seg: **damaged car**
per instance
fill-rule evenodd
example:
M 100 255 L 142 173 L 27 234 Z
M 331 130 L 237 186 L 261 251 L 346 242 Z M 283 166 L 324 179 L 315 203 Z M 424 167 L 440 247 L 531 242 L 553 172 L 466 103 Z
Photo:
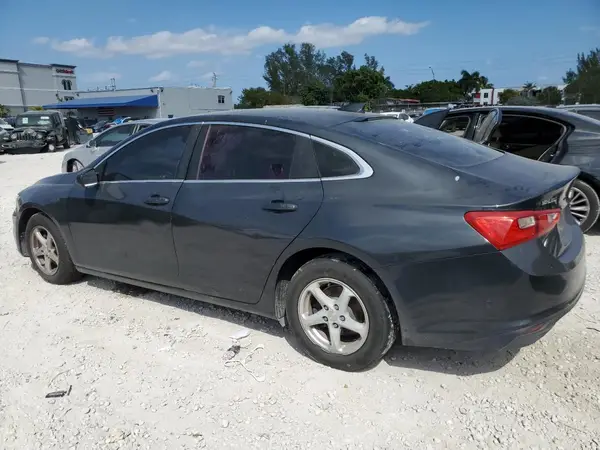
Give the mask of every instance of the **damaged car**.
M 20 114 L 16 117 L 15 128 L 3 138 L 0 147 L 3 153 L 14 153 L 37 152 L 42 153 L 55 151 L 59 145 L 66 149 L 70 148 L 71 144 L 69 134 L 63 117 L 59 111 L 30 111 Z

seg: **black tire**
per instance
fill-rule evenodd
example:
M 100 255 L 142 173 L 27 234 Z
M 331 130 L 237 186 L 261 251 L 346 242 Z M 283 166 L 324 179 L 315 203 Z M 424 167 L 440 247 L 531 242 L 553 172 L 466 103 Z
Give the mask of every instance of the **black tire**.
M 334 368 L 347 371 L 358 371 L 370 368 L 381 360 L 394 343 L 398 330 L 397 321 L 388 301 L 377 286 L 376 281 L 362 271 L 359 266 L 343 255 L 330 254 L 310 261 L 302 266 L 293 276 L 286 290 L 286 316 L 288 326 L 294 338 L 314 360 Z M 361 299 L 368 316 L 369 328 L 364 342 L 360 348 L 353 353 L 345 355 L 328 352 L 312 341 L 304 330 L 300 322 L 299 303 L 301 295 L 305 288 L 319 278 L 329 278 L 340 281 L 352 289 Z
M 81 274 L 76 270 L 69 253 L 65 242 L 60 232 L 52 220 L 40 213 L 32 216 L 28 222 L 25 233 L 26 243 L 29 256 L 33 267 L 44 280 L 52 284 L 62 285 L 71 283 L 81 278 Z M 56 272 L 52 274 L 48 274 L 41 270 L 34 255 L 31 234 L 37 227 L 41 227 L 46 230 L 52 237 L 56 245 L 59 259 Z
M 75 164 L 79 164 L 83 169 L 84 166 L 79 160 L 75 159 L 71 160 L 70 160 L 67 165 L 67 171 L 70 172 L 74 172 L 75 167 Z
M 586 199 L 589 205 L 589 212 L 587 218 L 580 223 L 580 227 L 584 233 L 590 230 L 596 223 L 600 215 L 600 200 L 597 192 L 588 184 L 581 180 L 577 179 L 573 184 L 572 187 L 578 190 Z

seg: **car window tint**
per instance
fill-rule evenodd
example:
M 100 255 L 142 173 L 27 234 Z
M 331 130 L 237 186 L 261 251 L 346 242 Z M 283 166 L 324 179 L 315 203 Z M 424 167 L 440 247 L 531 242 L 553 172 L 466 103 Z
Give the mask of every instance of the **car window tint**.
M 470 118 L 467 116 L 458 116 L 454 117 L 450 117 L 444 120 L 441 126 L 440 125 L 440 130 L 455 136 L 463 137 L 465 135 L 466 131 L 469 126 L 470 122 Z
M 386 120 L 372 120 L 370 121 L 356 121 L 344 123 L 335 128 L 340 131 L 383 146 L 425 159 L 432 162 L 454 168 L 467 167 L 487 162 L 503 156 L 501 152 L 482 145 L 477 144 L 463 138 L 458 138 L 425 126 L 415 127 L 400 121 Z
M 174 179 L 177 177 L 177 170 L 181 159 L 184 153 L 191 126 L 180 126 L 161 129 L 133 140 L 118 151 L 107 160 L 103 171 L 102 181 L 147 180 Z
M 121 142 L 127 138 L 132 133 L 134 126 L 121 126 L 113 129 L 109 130 L 102 135 L 95 138 L 96 146 L 101 147 L 111 147 Z
M 346 154 L 330 146 L 318 142 L 314 142 L 314 149 L 321 178 L 326 178 L 355 175 L 359 172 L 360 168 L 352 158 Z
M 289 133 L 249 126 L 217 125 L 211 125 L 205 138 L 201 161 L 194 178 L 206 180 L 271 180 L 317 178 L 318 174 L 310 139 Z

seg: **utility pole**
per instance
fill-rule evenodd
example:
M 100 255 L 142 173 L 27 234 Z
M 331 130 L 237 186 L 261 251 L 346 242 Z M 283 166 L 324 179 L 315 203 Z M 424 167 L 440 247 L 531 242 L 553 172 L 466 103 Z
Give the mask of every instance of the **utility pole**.
M 433 80 L 435 81 L 435 75 L 434 71 L 430 65 L 429 67 L 432 73 Z

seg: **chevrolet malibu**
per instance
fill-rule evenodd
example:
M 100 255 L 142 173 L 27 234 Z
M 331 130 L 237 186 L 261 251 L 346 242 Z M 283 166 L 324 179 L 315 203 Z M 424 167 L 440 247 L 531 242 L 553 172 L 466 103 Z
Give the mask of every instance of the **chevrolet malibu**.
M 54 284 L 70 283 L 88 274 L 264 315 L 281 321 L 313 359 L 339 369 L 354 371 L 370 367 L 380 360 L 396 340 L 403 345 L 468 350 L 488 350 L 527 345 L 540 338 L 577 303 L 585 284 L 584 236 L 567 207 L 569 188 L 580 172 L 575 168 L 528 160 L 431 129 L 376 115 L 303 108 L 268 109 L 231 111 L 169 120 L 152 126 L 116 145 L 79 173 L 65 173 L 45 178 L 19 193 L 14 214 L 14 231 L 17 247 L 43 279 Z

